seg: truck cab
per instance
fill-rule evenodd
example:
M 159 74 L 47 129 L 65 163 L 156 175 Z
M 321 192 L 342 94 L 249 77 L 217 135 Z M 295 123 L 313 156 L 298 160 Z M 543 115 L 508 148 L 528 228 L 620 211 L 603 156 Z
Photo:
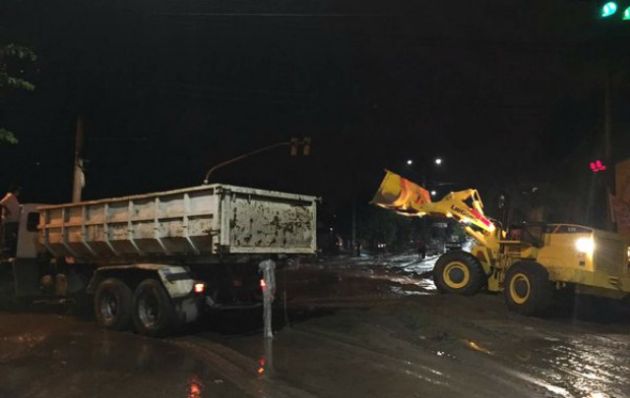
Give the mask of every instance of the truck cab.
M 0 290 L 3 298 L 13 299 L 20 297 L 39 294 L 39 273 L 35 266 L 38 262 L 37 260 L 41 253 L 41 249 L 38 240 L 39 213 L 36 209 L 40 204 L 22 204 L 20 208 L 18 223 L 7 223 L 3 221 L 1 226 L 2 232 L 0 242 L 1 247 L 0 266 Z
M 39 214 L 37 208 L 42 204 L 22 204 L 20 207 L 19 221 L 16 223 L 8 223 L 2 222 L 2 262 L 12 258 L 36 258 L 38 253 L 38 236 Z M 13 227 L 8 224 L 18 224 Z M 8 230 L 13 229 L 13 231 Z

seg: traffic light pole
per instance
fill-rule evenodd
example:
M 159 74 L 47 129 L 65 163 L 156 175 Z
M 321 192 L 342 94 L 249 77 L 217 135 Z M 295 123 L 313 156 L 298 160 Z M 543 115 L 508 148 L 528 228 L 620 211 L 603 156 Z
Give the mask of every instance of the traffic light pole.
M 285 141 L 279 142 L 260 148 L 225 161 L 218 164 L 209 169 L 206 174 L 203 183 L 205 185 L 209 184 L 209 179 L 212 173 L 219 169 L 242 160 L 257 154 L 261 153 L 283 146 L 291 146 L 292 150 L 291 150 L 292 155 L 296 156 L 297 154 L 297 145 L 303 145 L 303 152 L 306 157 L 310 154 L 310 139 L 308 137 L 301 141 L 292 138 L 290 141 Z M 294 145 L 296 150 L 293 150 Z

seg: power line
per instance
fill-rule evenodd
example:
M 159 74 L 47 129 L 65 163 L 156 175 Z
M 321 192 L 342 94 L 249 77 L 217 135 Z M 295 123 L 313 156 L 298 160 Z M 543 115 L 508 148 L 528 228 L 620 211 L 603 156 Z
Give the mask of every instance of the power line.
M 211 13 L 192 13 L 182 12 L 180 13 L 160 13 L 156 15 L 163 16 L 190 17 L 260 17 L 283 18 L 398 18 L 414 16 L 410 14 L 369 14 L 359 13 L 353 14 L 331 13 Z

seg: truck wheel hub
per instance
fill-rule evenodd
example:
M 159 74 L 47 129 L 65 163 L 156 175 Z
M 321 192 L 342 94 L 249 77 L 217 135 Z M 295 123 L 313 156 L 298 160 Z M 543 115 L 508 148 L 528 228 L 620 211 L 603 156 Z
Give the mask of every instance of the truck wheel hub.
M 138 315 L 141 321 L 146 328 L 153 328 L 157 324 L 159 316 L 159 304 L 155 298 L 147 294 L 145 294 L 138 302 Z
M 118 303 L 115 296 L 111 294 L 107 293 L 102 296 L 100 306 L 100 311 L 103 318 L 106 322 L 111 322 L 115 317 L 117 313 Z

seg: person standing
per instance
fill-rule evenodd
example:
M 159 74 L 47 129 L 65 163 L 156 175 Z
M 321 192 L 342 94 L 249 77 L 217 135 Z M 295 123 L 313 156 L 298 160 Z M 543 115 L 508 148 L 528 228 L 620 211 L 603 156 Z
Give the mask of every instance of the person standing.
M 0 201 L 0 205 L 2 208 L 2 221 L 6 223 L 15 223 L 19 222 L 20 206 L 18 199 L 21 189 L 20 187 L 12 187 L 6 195 Z
M 18 199 L 22 187 L 16 186 L 10 188 L 8 192 L 0 201 L 0 205 L 2 212 L 2 245 L 4 250 L 9 250 L 12 254 L 15 252 L 17 244 L 17 237 L 20 212 L 20 204 Z

